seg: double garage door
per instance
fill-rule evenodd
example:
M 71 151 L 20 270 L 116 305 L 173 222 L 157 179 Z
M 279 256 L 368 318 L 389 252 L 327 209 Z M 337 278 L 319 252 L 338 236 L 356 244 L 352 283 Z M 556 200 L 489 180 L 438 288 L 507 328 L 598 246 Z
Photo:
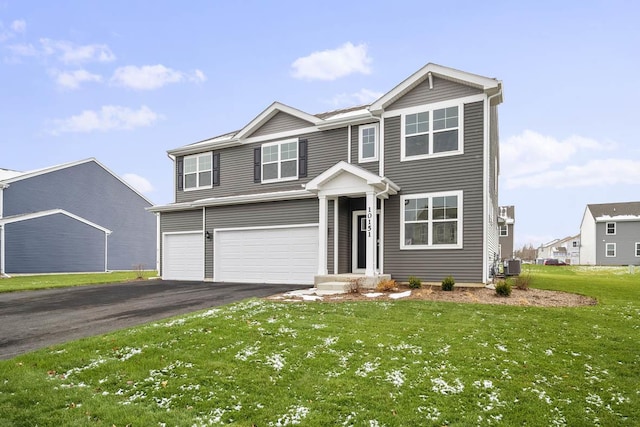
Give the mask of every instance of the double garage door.
M 214 282 L 258 283 L 313 284 L 313 279 L 317 271 L 318 247 L 318 225 L 306 225 L 304 226 L 215 230 L 214 235 Z M 202 280 L 204 276 L 204 243 L 202 232 L 197 233 L 169 234 L 164 236 L 164 248 L 163 278 L 178 280 Z

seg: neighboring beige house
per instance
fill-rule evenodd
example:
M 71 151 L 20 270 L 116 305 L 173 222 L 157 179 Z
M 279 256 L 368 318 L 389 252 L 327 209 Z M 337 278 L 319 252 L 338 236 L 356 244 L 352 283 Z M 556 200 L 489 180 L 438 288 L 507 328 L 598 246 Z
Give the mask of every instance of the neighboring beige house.
M 502 260 L 514 258 L 514 235 L 515 213 L 515 208 L 512 204 L 511 206 L 499 206 L 499 217 L 498 219 L 499 229 L 500 259 Z
M 538 249 L 537 259 L 544 259 L 551 258 L 560 260 L 568 264 L 574 264 L 572 265 L 580 264 L 580 242 L 581 240 L 580 235 L 576 235 L 563 238 L 564 239 L 556 239 L 540 246 Z

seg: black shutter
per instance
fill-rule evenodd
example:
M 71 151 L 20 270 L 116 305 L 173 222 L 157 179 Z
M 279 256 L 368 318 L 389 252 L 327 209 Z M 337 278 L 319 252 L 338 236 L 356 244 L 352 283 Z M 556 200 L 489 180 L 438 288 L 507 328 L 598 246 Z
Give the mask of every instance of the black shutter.
M 177 174 L 176 178 L 177 184 L 177 189 L 179 190 L 183 190 L 183 181 L 184 183 L 183 174 L 183 157 L 178 157 L 176 160 L 176 168 Z
M 256 183 L 260 183 L 261 181 L 261 147 L 258 147 L 254 149 L 254 182 Z
M 299 168 L 298 177 L 301 178 L 307 177 L 307 168 L 308 164 L 307 157 L 307 152 L 308 142 L 305 138 L 305 140 L 299 140 L 298 155 L 299 153 L 299 164 L 298 162 Z
M 212 185 L 215 186 L 219 186 L 220 184 L 220 153 L 214 151 L 213 156 L 212 181 Z

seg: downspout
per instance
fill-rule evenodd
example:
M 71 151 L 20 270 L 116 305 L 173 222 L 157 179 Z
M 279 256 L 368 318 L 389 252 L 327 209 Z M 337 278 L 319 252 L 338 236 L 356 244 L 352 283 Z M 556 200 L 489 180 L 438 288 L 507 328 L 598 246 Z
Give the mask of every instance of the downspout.
M 105 263 L 104 270 L 106 274 L 108 271 L 108 237 L 110 236 L 111 232 L 105 232 Z
M 486 103 L 485 128 L 485 151 L 485 172 L 483 175 L 483 191 L 487 192 L 483 203 L 485 220 L 483 222 L 483 233 L 486 242 L 488 237 L 488 231 L 487 226 L 488 220 L 487 216 L 488 216 L 489 193 L 488 185 L 490 165 L 489 164 L 490 142 L 491 135 L 490 131 L 491 117 L 491 100 L 496 97 L 502 94 L 502 85 L 500 82 L 498 92 L 487 97 Z M 489 261 L 488 246 L 486 243 L 483 251 L 483 281 L 488 283 L 489 275 Z

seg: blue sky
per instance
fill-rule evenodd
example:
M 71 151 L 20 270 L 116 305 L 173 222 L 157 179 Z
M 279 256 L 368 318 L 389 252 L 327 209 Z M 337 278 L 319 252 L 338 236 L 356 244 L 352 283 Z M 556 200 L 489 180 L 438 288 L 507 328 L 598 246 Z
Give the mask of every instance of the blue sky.
M 0 167 L 23 171 L 93 157 L 127 180 L 157 205 L 172 202 L 172 165 L 166 154 L 167 150 L 241 128 L 275 100 L 312 114 L 370 102 L 427 63 L 431 62 L 503 80 L 505 91 L 499 114 L 501 143 L 500 203 L 516 205 L 516 245 L 540 243 L 578 233 L 585 204 L 640 200 L 640 120 L 638 116 L 640 49 L 639 3 L 634 1 L 528 2 L 427 1 L 365 2 L 235 1 L 59 1 L 53 2 L 0 0 Z

